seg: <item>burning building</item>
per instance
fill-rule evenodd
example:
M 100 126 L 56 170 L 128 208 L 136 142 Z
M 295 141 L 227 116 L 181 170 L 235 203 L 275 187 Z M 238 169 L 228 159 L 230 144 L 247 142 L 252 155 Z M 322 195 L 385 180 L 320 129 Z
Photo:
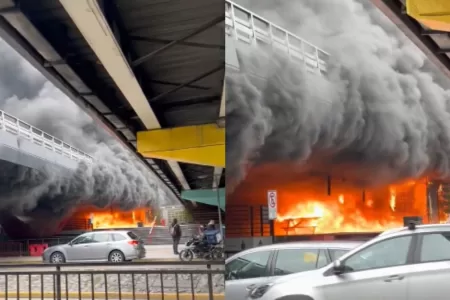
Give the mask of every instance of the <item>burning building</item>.
M 120 208 L 112 206 L 105 209 L 101 209 L 94 206 L 87 206 L 79 208 L 68 220 L 74 221 L 83 220 L 87 221 L 92 228 L 96 229 L 127 228 L 152 226 L 155 221 L 155 217 L 151 208 L 139 208 L 126 211 L 120 209 Z
M 414 216 L 421 217 L 424 222 L 429 223 L 445 222 L 447 218 L 448 195 L 446 193 L 450 184 L 440 181 L 431 181 L 427 178 L 413 179 L 408 179 L 389 184 L 364 188 L 344 177 L 305 173 L 296 173 L 295 169 L 280 165 L 272 165 L 249 170 L 246 178 L 233 192 L 227 200 L 231 210 L 236 209 L 244 203 L 249 206 L 258 207 L 267 205 L 267 190 L 278 190 L 278 216 L 274 223 L 275 228 L 274 232 L 276 236 L 347 233 L 378 232 L 397 227 L 403 226 L 404 218 Z M 261 220 L 251 221 L 246 214 L 244 223 L 229 224 L 229 231 L 249 232 L 243 228 L 259 225 Z M 265 235 L 270 233 L 266 230 Z
M 101 127 L 88 115 L 65 95 L 48 81 L 25 60 L 0 39 L 0 52 L 2 56 L 0 63 L 0 108 L 44 132 L 92 156 L 93 162 L 89 164 L 80 162 L 76 171 L 64 173 L 41 171 L 0 161 L 0 223 L 5 233 L 12 238 L 33 238 L 48 237 L 59 233 L 67 226 L 83 228 L 88 215 L 94 214 L 93 226 L 100 228 L 130 225 L 140 223 L 148 224 L 149 220 L 145 218 L 148 208 L 180 203 L 177 197 L 147 166 Z M 15 71 L 15 76 L 11 76 L 11 69 Z
M 348 1 L 308 1 L 296 2 L 250 1 L 245 1 L 255 12 L 313 43 L 330 54 L 326 74 L 310 74 L 302 64 L 295 63 L 290 53 L 286 54 L 274 49 L 271 59 L 267 60 L 266 50 L 252 43 L 252 60 L 262 60 L 267 76 L 256 81 L 247 71 L 245 57 L 249 51 L 241 51 L 242 45 L 236 46 L 241 68 L 240 72 L 227 72 L 227 152 L 228 214 L 234 207 L 243 206 L 258 207 L 267 205 L 267 190 L 278 190 L 278 217 L 275 223 L 275 235 L 345 232 L 376 232 L 402 225 L 404 216 L 420 216 L 426 222 L 438 223 L 445 220 L 447 211 L 447 190 L 450 171 L 450 83 L 404 35 L 380 12 L 368 2 L 354 0 Z M 227 226 L 227 235 L 233 231 L 230 227 L 236 227 L 235 233 L 254 234 L 254 228 L 247 231 L 248 223 L 257 220 L 261 235 L 268 235 L 263 214 L 253 209 L 242 211 L 242 218 Z

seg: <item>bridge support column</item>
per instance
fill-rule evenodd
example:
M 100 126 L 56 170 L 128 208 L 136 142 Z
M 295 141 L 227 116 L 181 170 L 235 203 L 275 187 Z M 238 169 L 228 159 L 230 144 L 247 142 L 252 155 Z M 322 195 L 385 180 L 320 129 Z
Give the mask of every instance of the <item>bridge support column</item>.
M 203 165 L 225 168 L 225 128 L 220 128 L 215 124 L 207 124 L 193 126 L 179 127 L 168 129 L 161 129 L 137 132 L 137 151 L 146 157 Z

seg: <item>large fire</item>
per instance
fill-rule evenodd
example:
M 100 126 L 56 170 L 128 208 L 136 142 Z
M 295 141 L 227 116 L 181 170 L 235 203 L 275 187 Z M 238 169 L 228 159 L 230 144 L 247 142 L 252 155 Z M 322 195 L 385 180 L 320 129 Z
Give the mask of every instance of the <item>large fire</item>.
M 291 163 L 262 164 L 249 169 L 245 180 L 239 183 L 227 199 L 229 208 L 236 211 L 235 221 L 229 226 L 230 236 L 252 232 L 247 229 L 251 223 L 254 234 L 269 233 L 268 228 L 261 225 L 258 213 L 260 208 L 267 205 L 267 190 L 274 190 L 278 191 L 277 218 L 275 222 L 275 232 L 277 236 L 291 235 L 354 232 L 378 232 L 404 225 L 403 218 L 416 216 L 421 217 L 424 223 L 445 222 L 448 216 L 448 201 L 443 198 L 450 198 L 450 183 L 441 183 L 437 191 L 437 200 L 432 194 L 438 184 L 425 178 L 405 180 L 401 182 L 389 183 L 395 181 L 388 172 L 382 173 L 372 173 L 366 168 L 358 173 L 361 168 L 347 168 L 341 167 L 330 170 L 331 177 L 326 177 L 327 172 L 312 168 L 306 169 L 299 166 L 293 167 Z M 248 214 L 248 207 L 252 207 L 252 211 Z M 441 187 L 446 185 L 446 191 Z
M 141 226 L 149 227 L 153 226 L 156 221 L 149 208 L 140 208 L 127 211 L 123 211 L 116 208 L 100 209 L 92 207 L 85 207 L 76 212 L 76 217 L 91 220 L 93 229 L 127 228 L 131 228 Z
M 410 180 L 402 183 L 372 190 L 356 190 L 337 184 L 331 187 L 329 195 L 322 189 L 319 193 L 313 188 L 281 192 L 280 199 L 279 212 L 275 228 L 275 234 L 280 235 L 343 232 L 376 232 L 396 227 L 402 226 L 404 216 L 419 216 L 427 221 L 426 180 L 420 180 L 414 181 Z

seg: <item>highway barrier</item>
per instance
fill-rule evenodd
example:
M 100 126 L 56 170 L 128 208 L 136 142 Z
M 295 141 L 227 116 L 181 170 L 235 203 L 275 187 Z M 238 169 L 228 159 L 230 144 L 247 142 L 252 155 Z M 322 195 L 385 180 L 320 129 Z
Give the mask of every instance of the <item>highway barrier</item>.
M 57 265 L 49 264 L 31 264 L 27 265 L 23 264 L 14 265 L 10 264 L 0 265 L 0 299 L 115 299 L 182 300 L 220 300 L 225 299 L 224 294 L 225 285 L 224 280 L 224 261 L 208 261 L 172 262 L 129 262 L 117 264 L 109 263 L 69 263 Z

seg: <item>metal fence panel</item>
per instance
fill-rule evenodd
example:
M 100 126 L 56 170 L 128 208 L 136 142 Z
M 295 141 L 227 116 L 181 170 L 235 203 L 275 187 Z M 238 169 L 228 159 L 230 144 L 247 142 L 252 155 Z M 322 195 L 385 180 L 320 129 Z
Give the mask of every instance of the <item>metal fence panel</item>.
M 187 262 L 175 262 L 146 262 L 117 264 L 105 263 L 75 264 L 71 263 L 59 265 L 40 264 L 22 265 L 0 265 L 0 299 L 6 299 L 104 299 L 166 299 L 219 300 L 224 299 L 224 261 L 217 261 L 203 262 L 199 261 Z

